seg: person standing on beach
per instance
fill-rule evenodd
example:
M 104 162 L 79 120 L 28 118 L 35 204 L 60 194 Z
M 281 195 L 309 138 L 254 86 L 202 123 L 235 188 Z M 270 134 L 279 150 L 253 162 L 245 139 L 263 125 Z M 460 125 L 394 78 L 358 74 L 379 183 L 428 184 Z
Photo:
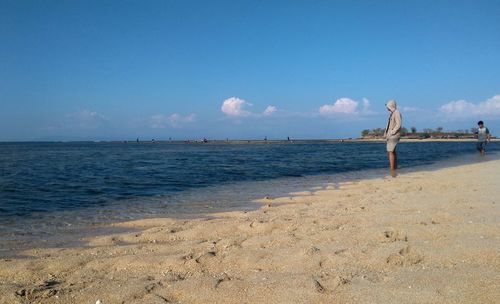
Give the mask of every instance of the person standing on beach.
M 491 136 L 488 128 L 485 127 L 483 121 L 479 121 L 478 123 L 478 127 L 479 127 L 476 133 L 477 135 L 478 140 L 477 145 L 477 149 L 480 153 L 482 155 L 486 154 L 485 153 L 485 149 L 487 142 L 491 141 Z
M 386 144 L 388 158 L 391 171 L 397 169 L 397 160 L 396 147 L 399 141 L 400 137 L 400 133 L 402 125 L 402 118 L 401 113 L 397 109 L 396 100 L 390 100 L 385 104 L 390 114 L 384 134 L 384 138 L 386 139 L 387 145 Z

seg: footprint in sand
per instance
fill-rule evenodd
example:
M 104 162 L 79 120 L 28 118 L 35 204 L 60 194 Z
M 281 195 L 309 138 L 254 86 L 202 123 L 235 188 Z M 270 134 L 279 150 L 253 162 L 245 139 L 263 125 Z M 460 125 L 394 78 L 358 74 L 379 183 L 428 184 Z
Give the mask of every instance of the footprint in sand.
M 313 288 L 320 293 L 329 293 L 334 291 L 341 286 L 346 285 L 351 283 L 351 280 L 346 277 L 339 275 L 331 275 L 327 273 L 320 274 L 322 275 L 312 277 Z
M 29 301 L 37 301 L 42 299 L 46 299 L 55 296 L 59 292 L 57 287 L 62 283 L 56 280 L 50 279 L 43 282 L 30 289 L 23 289 L 15 292 L 16 296 L 23 298 Z
M 384 232 L 384 241 L 382 242 L 392 242 L 401 241 L 408 242 L 408 238 L 406 234 L 406 233 L 397 230 L 393 231 L 394 230 L 389 230 Z
M 175 233 L 183 231 L 184 229 L 180 227 L 173 227 L 168 230 L 170 234 L 171 232 L 172 234 Z
M 222 283 L 235 280 L 239 280 L 241 281 L 242 279 L 235 277 L 232 276 L 226 273 L 223 273 L 222 275 L 218 277 L 215 283 L 214 288 L 219 288 Z
M 309 247 L 306 251 L 306 255 L 311 256 L 312 256 L 320 252 L 320 249 L 314 246 Z
M 423 256 L 421 255 L 417 252 L 411 246 L 407 246 L 407 247 L 401 249 L 398 253 L 394 253 L 389 256 L 386 261 L 387 263 L 388 264 L 400 266 L 408 266 L 417 264 L 423 261 Z
M 216 252 L 214 251 L 210 251 L 203 254 L 195 260 L 198 263 L 203 263 L 216 256 Z
M 179 272 L 169 271 L 164 274 L 164 277 L 165 275 L 167 281 L 170 282 L 176 282 L 185 280 L 187 278 L 187 274 Z
M 317 279 L 313 279 L 314 288 L 315 288 L 317 292 L 322 293 L 326 292 L 325 291 L 325 288 L 323 286 Z

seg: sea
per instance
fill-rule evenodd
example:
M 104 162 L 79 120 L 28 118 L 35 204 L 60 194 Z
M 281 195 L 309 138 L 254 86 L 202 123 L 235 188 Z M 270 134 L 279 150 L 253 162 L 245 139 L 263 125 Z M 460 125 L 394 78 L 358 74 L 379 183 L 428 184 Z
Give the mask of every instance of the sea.
M 268 196 L 273 197 L 286 196 L 290 193 L 358 179 L 384 177 L 389 174 L 384 142 L 296 141 L 278 142 L 210 142 L 206 143 L 180 142 L 145 143 L 127 142 L 42 142 L 0 143 L 0 257 L 33 246 L 66 246 L 82 236 L 110 232 L 109 223 L 145 218 L 168 217 L 184 218 L 209 217 L 215 212 L 239 210 L 253 210 L 261 205 L 254 200 Z M 500 142 L 488 143 L 486 157 L 480 157 L 474 142 L 403 142 L 398 145 L 398 160 L 401 173 L 418 170 L 428 170 L 500 158 Z

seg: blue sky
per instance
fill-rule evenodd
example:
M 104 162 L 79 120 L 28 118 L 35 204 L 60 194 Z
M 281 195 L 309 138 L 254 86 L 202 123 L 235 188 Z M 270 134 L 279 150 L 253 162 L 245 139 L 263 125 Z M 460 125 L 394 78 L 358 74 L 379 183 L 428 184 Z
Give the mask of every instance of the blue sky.
M 335 138 L 358 137 L 362 129 L 383 127 L 388 116 L 383 103 L 392 98 L 397 100 L 403 114 L 404 126 L 421 128 L 470 129 L 481 118 L 495 135 L 500 131 L 500 1 L 178 1 L 30 1 L 0 0 L 0 141 L 39 140 L 166 138 L 184 139 L 215 138 Z

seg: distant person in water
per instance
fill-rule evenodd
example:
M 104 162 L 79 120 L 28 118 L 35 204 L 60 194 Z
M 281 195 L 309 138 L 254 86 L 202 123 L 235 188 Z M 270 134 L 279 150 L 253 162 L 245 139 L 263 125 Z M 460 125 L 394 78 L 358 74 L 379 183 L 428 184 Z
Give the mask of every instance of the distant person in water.
M 482 155 L 486 154 L 485 153 L 485 149 L 487 142 L 491 141 L 491 136 L 488 128 L 484 126 L 484 122 L 479 120 L 478 125 L 478 129 L 476 133 L 477 135 L 478 140 L 477 145 L 477 149 L 480 153 Z
M 384 134 L 384 139 L 385 137 L 387 143 L 386 148 L 389 161 L 390 169 L 393 170 L 397 169 L 397 160 L 396 147 L 399 141 L 400 137 L 400 133 L 402 125 L 402 118 L 400 113 L 397 109 L 396 100 L 390 100 L 385 104 L 390 114 Z

